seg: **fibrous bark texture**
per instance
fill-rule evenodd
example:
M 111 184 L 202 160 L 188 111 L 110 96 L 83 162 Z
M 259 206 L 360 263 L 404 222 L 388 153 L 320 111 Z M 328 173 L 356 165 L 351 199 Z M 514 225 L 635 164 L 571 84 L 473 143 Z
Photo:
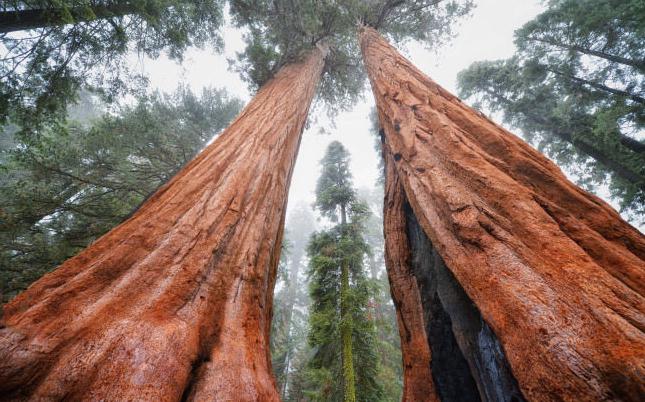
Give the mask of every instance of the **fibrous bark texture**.
M 639 400 L 645 393 L 645 317 L 644 278 L 645 238 L 603 201 L 571 184 L 556 166 L 529 145 L 464 104 L 428 78 L 371 29 L 365 27 L 360 34 L 363 56 L 374 94 L 384 135 L 384 151 L 392 166 L 387 175 L 385 208 L 396 207 L 397 220 L 384 221 L 387 249 L 409 249 L 408 272 L 416 281 L 416 290 L 408 277 L 391 281 L 392 292 L 423 306 L 425 320 L 442 314 L 435 302 L 424 303 L 427 281 L 434 282 L 439 303 L 450 321 L 452 335 L 467 363 L 482 400 L 585 400 Z M 430 349 L 433 383 L 443 401 L 434 361 L 436 357 L 432 337 L 426 328 Z M 406 386 L 420 381 L 406 364 L 405 369 Z M 404 363 L 413 351 L 402 337 Z M 400 180 L 399 191 L 392 185 L 392 176 Z M 399 269 L 388 256 L 388 270 Z M 426 267 L 420 258 L 435 259 Z M 403 328 L 407 325 L 398 303 Z M 430 305 L 437 307 L 437 313 L 428 311 Z
M 431 353 L 425 328 L 423 307 L 421 301 L 421 295 L 410 265 L 411 254 L 406 232 L 406 223 L 404 211 L 404 206 L 407 202 L 397 174 L 394 169 L 392 156 L 384 148 L 385 170 L 384 226 L 385 242 L 385 259 L 392 298 L 396 308 L 403 362 L 404 378 L 402 401 L 439 401 L 432 378 L 431 366 Z
M 3 327 L 0 331 L 0 400 L 164 400 L 270 401 L 279 399 L 271 372 L 268 346 L 274 281 L 281 245 L 283 223 L 290 180 L 308 110 L 324 64 L 325 50 L 315 49 L 301 62 L 286 66 L 262 88 L 234 122 L 219 137 L 146 202 L 132 217 L 40 280 L 5 306 Z

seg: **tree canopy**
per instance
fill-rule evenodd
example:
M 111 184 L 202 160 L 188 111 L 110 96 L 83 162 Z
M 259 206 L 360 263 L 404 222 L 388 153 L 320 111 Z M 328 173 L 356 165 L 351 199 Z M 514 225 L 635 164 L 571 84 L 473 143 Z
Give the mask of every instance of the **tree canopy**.
M 433 48 L 445 42 L 452 36 L 455 22 L 472 8 L 472 0 L 418 0 L 324 1 L 206 0 L 196 1 L 174 0 L 123 0 L 109 1 L 11 0 L 0 5 L 0 39 L 4 62 L 0 67 L 0 123 L 11 121 L 19 126 L 24 133 L 37 133 L 43 123 L 51 123 L 64 118 L 66 109 L 83 87 L 99 91 L 109 100 L 144 87 L 146 77 L 129 70 L 127 58 L 133 55 L 157 58 L 163 50 L 172 58 L 180 60 L 185 50 L 192 46 L 211 45 L 216 52 L 222 48 L 220 28 L 224 21 L 223 8 L 227 3 L 236 26 L 245 29 L 247 46 L 234 63 L 235 67 L 252 87 L 258 88 L 284 65 L 301 57 L 307 49 L 324 40 L 333 50 L 327 60 L 319 94 L 331 112 L 347 108 L 359 97 L 365 81 L 355 34 L 358 22 L 376 27 L 395 41 L 418 40 Z
M 325 42 L 330 46 L 331 52 L 327 59 L 320 90 L 320 97 L 332 111 L 346 108 L 352 105 L 360 95 L 365 81 L 356 34 L 357 24 L 362 23 L 375 27 L 397 43 L 416 40 L 434 48 L 446 42 L 453 34 L 456 21 L 468 13 L 473 5 L 473 0 L 373 0 L 367 1 L 349 0 L 341 1 L 319 0 L 277 1 L 255 0 L 231 0 L 231 12 L 238 27 L 248 28 L 246 39 L 247 45 L 235 64 L 242 77 L 253 87 L 258 88 L 283 65 L 300 57 L 308 49 L 320 42 Z
M 74 101 L 80 89 L 91 87 L 102 92 L 109 99 L 137 87 L 143 78 L 128 69 L 127 57 L 131 54 L 156 58 L 164 50 L 171 58 L 180 59 L 185 50 L 192 46 L 211 45 L 217 51 L 222 45 L 219 28 L 223 22 L 223 0 L 188 1 L 184 0 L 74 0 L 70 1 L 50 0 L 8 0 L 0 5 L 0 50 L 3 54 L 3 61 L 0 65 L 0 124 L 11 120 L 27 132 L 36 132 L 42 123 L 64 119 L 66 107 Z

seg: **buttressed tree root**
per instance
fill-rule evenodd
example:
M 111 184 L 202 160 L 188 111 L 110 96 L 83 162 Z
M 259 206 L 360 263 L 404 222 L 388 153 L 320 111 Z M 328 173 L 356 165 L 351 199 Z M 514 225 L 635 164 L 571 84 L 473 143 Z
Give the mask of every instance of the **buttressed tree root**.
M 279 400 L 271 371 L 268 346 L 273 292 L 289 184 L 307 113 L 322 71 L 326 50 L 318 47 L 300 62 L 285 66 L 258 93 L 227 130 L 155 194 L 129 219 L 37 282 L 5 306 L 0 339 L 0 400 L 135 400 L 174 401 L 178 400 L 263 401 Z
M 427 77 L 370 28 L 362 28 L 360 34 L 362 52 L 379 113 L 387 167 L 385 211 L 385 229 L 388 271 L 400 321 L 407 400 L 419 400 L 414 395 L 428 395 L 422 400 L 577 401 L 618 400 L 639 401 L 645 393 L 645 316 L 644 279 L 645 238 L 603 201 L 572 184 L 555 165 L 529 145 L 464 104 Z M 414 370 L 424 359 L 433 374 Z M 461 400 L 454 392 L 461 389 Z M 425 334 L 417 333 L 425 325 Z M 420 345 L 424 336 L 428 345 Z

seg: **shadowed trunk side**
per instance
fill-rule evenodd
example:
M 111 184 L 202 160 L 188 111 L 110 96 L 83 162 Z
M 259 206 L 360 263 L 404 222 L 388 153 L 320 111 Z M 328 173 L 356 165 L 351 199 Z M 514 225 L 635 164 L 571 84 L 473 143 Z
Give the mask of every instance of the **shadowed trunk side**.
M 421 296 L 417 283 L 412 271 L 410 247 L 406 231 L 406 222 L 404 206 L 407 202 L 399 179 L 394 167 L 394 162 L 390 153 L 384 148 L 388 147 L 383 143 L 385 165 L 384 220 L 385 259 L 391 294 L 396 309 L 397 321 L 401 343 L 403 374 L 403 387 L 402 398 L 404 402 L 411 401 L 439 401 L 432 377 L 431 366 L 431 353 L 425 329 L 425 315 L 422 307 Z

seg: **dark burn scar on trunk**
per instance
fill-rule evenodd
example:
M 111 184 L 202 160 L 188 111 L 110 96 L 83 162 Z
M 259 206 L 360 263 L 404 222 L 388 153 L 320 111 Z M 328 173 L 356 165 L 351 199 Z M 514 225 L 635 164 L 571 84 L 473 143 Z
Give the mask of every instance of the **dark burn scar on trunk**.
M 432 354 L 431 368 L 438 395 L 443 402 L 482 401 L 521 402 L 525 400 L 513 375 L 499 340 L 483 318 L 475 305 L 452 274 L 425 234 L 407 201 L 404 207 L 406 219 L 406 229 L 411 251 L 411 266 L 420 291 L 427 337 Z

